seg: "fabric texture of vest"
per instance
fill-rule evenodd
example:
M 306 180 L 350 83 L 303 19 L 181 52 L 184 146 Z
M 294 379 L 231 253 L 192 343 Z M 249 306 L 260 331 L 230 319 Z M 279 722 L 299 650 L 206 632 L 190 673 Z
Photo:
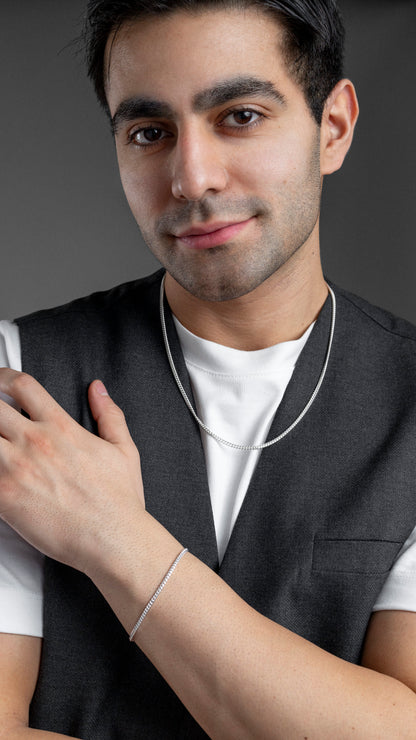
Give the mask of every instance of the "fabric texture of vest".
M 256 610 L 347 661 L 358 662 L 372 607 L 399 550 L 416 523 L 415 447 L 416 415 L 416 328 L 336 288 L 337 314 L 334 341 L 325 381 L 309 412 L 288 436 L 262 453 L 220 567 L 200 433 L 175 385 L 165 354 L 159 320 L 160 271 L 153 276 L 18 320 L 22 342 L 23 370 L 34 375 L 75 419 L 91 431 L 96 431 L 87 403 L 87 387 L 94 378 L 101 378 L 126 415 L 128 426 L 141 454 L 146 508 L 187 548 L 216 572 Z M 92 582 L 72 569 L 48 559 L 45 566 L 44 640 L 40 676 L 31 709 L 31 727 L 69 734 L 84 740 L 193 739 L 207 737 L 140 650 L 133 644 Z M 270 430 L 270 439 L 292 423 L 311 395 L 321 371 L 327 349 L 332 307 L 328 299 L 306 344 Z M 174 359 L 186 390 L 192 395 L 172 316 L 166 306 L 167 327 Z

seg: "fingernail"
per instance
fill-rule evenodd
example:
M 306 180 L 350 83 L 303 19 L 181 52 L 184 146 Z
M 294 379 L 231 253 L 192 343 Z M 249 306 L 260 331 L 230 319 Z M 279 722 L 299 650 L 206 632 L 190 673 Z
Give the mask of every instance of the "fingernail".
M 103 396 L 107 396 L 109 395 L 104 385 L 101 380 L 97 380 L 95 383 L 96 390 L 99 395 Z

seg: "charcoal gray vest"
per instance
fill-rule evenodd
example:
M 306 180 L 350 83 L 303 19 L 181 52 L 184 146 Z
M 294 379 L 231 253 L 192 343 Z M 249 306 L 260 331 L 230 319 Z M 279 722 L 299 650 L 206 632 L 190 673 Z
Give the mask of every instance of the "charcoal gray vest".
M 336 655 L 357 663 L 372 607 L 398 551 L 416 522 L 415 448 L 416 434 L 416 329 L 337 289 L 338 310 L 333 349 L 323 387 L 307 415 L 287 437 L 262 453 L 220 568 L 200 434 L 176 387 L 165 356 L 158 316 L 158 295 L 161 272 L 149 278 L 19 320 L 25 370 L 35 375 L 70 414 L 91 431 L 95 429 L 87 404 L 87 385 L 96 377 L 102 378 L 115 401 L 124 409 L 131 433 L 141 453 L 147 509 L 188 549 L 211 567 L 257 610 Z M 71 569 L 47 559 L 45 573 L 44 643 L 40 675 L 31 710 L 31 726 L 91 740 L 137 740 L 202 738 L 206 736 L 142 653 L 129 638 L 90 580 Z M 329 336 L 331 305 L 328 300 L 302 353 L 269 433 L 274 436 L 290 425 L 309 399 L 322 369 Z M 168 328 L 174 358 L 186 389 L 190 392 L 185 366 L 171 317 L 167 309 Z

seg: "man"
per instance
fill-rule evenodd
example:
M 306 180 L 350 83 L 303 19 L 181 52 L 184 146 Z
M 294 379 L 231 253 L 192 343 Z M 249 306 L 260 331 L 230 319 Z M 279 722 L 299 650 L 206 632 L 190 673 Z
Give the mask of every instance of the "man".
M 319 212 L 322 177 L 340 168 L 350 145 L 358 112 L 354 87 L 341 73 L 342 26 L 333 2 L 150 2 L 89 2 L 89 68 L 99 96 L 111 116 L 123 188 L 146 241 L 166 270 L 147 279 L 18 321 L 24 375 L 8 368 L 0 371 L 0 387 L 27 415 L 0 404 L 0 512 L 4 520 L 46 556 L 43 647 L 38 636 L 1 636 L 1 722 L 4 737 L 153 738 L 349 738 L 414 738 L 416 717 L 415 618 L 412 611 L 411 567 L 406 570 L 416 513 L 413 455 L 415 419 L 415 329 L 324 282 L 319 259 Z

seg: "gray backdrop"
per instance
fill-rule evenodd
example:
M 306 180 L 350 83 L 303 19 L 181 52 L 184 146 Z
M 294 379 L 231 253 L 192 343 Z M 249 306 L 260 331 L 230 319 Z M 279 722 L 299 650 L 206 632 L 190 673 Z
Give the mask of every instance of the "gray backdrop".
M 83 59 L 67 44 L 79 34 L 85 0 L 1 0 L 0 19 L 1 75 L 0 163 L 2 180 L 0 206 L 0 317 L 7 318 L 58 303 L 150 272 L 158 265 L 145 247 L 124 198 L 118 177 L 113 145 L 104 114 L 99 109 L 83 68 Z M 416 4 L 415 0 L 341 0 L 348 28 L 347 73 L 356 82 L 361 106 L 361 116 L 353 148 L 341 172 L 327 179 L 323 194 L 322 243 L 325 272 L 331 279 L 416 323 L 416 262 L 413 234 L 416 221 L 414 168 L 416 163 L 414 124 L 416 109 Z

